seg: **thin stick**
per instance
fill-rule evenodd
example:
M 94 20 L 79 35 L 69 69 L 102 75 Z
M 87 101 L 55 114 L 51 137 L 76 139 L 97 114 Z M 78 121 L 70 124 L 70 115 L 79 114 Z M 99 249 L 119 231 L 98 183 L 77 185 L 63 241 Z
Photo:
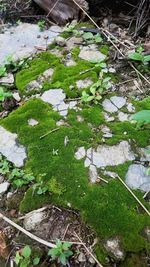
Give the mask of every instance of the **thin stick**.
M 74 232 L 75 235 L 82 244 L 85 249 L 89 255 L 93 258 L 98 265 L 99 267 L 103 267 L 101 264 L 96 258 L 90 251 L 82 241 L 80 237 L 78 236 L 76 232 Z
M 98 176 L 98 180 L 99 179 L 108 184 L 108 181 L 103 178 L 102 178 Z
M 150 217 L 150 212 L 148 210 L 136 196 L 132 191 L 122 179 L 117 175 L 116 176 L 119 180 L 127 189 L 130 193 L 140 205 L 145 211 Z
M 9 218 L 5 216 L 1 213 L 0 214 L 0 219 L 2 219 L 6 222 L 14 227 L 26 235 L 30 238 L 50 248 L 55 248 L 56 246 L 56 245 L 50 242 L 44 240 L 36 236 L 23 228 L 9 219 Z
M 41 139 L 54 132 L 58 131 L 60 128 L 55 128 L 57 129 L 54 129 L 45 134 L 40 137 L 40 139 Z
M 115 40 L 122 45 L 127 48 L 130 48 L 122 42 L 107 30 L 104 29 L 98 26 L 98 25 L 85 10 L 74 0 L 72 0 L 82 11 L 91 21 L 96 27 L 97 28 L 101 31 L 102 31 L 103 35 L 106 37 L 119 53 L 123 58 L 127 58 L 125 56 L 117 46 L 110 38 L 111 37 Z M 137 70 L 135 66 L 130 62 L 128 62 L 130 65 L 136 72 L 137 73 L 150 85 L 150 82 L 144 75 L 143 76 L 141 72 Z M 107 36 L 109 35 L 110 37 Z

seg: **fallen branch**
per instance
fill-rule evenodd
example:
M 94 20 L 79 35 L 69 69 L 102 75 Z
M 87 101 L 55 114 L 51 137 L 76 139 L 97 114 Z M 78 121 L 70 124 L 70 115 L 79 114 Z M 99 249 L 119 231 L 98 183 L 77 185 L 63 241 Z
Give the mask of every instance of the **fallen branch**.
M 119 180 L 126 188 L 134 198 L 145 211 L 150 217 L 150 212 L 148 210 L 136 196 L 124 181 L 117 175 L 116 174 L 116 178 L 120 179 Z
M 98 25 L 84 9 L 75 1 L 77 0 L 72 0 L 82 11 L 90 20 L 96 27 L 98 30 L 102 32 L 102 33 L 107 39 L 115 48 L 123 58 L 127 58 L 126 57 L 113 41 L 110 39 L 112 38 L 123 46 L 129 49 L 129 47 L 122 42 L 111 33 L 109 31 L 102 28 L 98 26 Z M 128 61 L 129 64 L 136 72 L 137 73 L 150 85 L 150 81 L 139 71 L 136 68 L 132 63 Z
M 57 129 L 54 129 L 41 136 L 40 139 L 41 139 L 54 132 L 58 131 L 60 128 L 55 128 Z
M 9 224 L 14 227 L 18 230 L 23 233 L 30 238 L 50 248 L 55 248 L 56 246 L 56 245 L 50 242 L 44 240 L 38 237 L 26 230 L 22 227 L 9 219 L 9 218 L 5 216 L 1 213 L 0 214 L 0 219 L 2 219 Z
M 81 243 L 87 252 L 95 261 L 99 267 L 103 267 L 101 264 L 91 252 L 87 247 L 82 241 L 80 237 L 78 236 L 76 232 L 74 232 L 74 234 L 78 239 Z

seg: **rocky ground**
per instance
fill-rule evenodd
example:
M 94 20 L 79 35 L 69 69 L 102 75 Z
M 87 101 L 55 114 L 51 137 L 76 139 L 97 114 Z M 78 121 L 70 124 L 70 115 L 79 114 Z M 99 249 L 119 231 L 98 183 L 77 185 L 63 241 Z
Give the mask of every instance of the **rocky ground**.
M 38 25 L 20 23 L 16 26 L 4 27 L 0 35 L 0 65 L 9 66 L 0 79 L 1 87 L 12 93 L 1 102 L 0 139 L 0 152 L 2 156 L 0 164 L 0 208 L 1 212 L 31 232 L 45 240 L 53 242 L 57 239 L 73 242 L 73 255 L 66 264 L 70 266 L 99 266 L 89 252 L 96 257 L 103 266 L 149 266 L 150 236 L 150 222 L 148 216 L 118 179 L 118 175 L 133 191 L 149 210 L 150 175 L 147 173 L 150 157 L 147 153 L 150 138 L 149 125 L 142 127 L 132 122 L 132 115 L 140 110 L 150 110 L 149 86 L 146 81 L 141 79 L 131 67 L 126 59 L 122 58 L 103 36 L 85 34 L 81 27 L 92 28 L 91 24 L 82 24 L 63 29 L 57 26 L 53 26 L 46 30 L 41 31 Z M 1 266 L 13 264 L 16 251 L 29 244 L 40 258 L 40 266 L 62 266 L 47 256 L 47 248 L 41 246 L 13 228 L 1 219 L 0 226 L 0 239 L 4 240 L 0 246 Z M 126 41 L 128 48 L 120 48 L 126 55 L 128 50 L 134 50 L 135 46 L 126 30 L 112 23 L 107 29 L 123 42 Z M 98 81 L 109 78 L 109 88 L 102 91 L 89 101 L 86 100 L 91 88 L 98 88 Z M 89 251 L 82 245 L 81 240 Z M 143 74 L 148 78 L 148 73 Z

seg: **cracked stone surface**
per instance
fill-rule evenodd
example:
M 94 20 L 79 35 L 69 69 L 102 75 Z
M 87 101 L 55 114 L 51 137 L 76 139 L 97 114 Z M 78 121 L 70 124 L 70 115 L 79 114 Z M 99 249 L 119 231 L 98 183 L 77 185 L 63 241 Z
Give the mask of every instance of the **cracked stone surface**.
M 79 54 L 79 58 L 89 61 L 93 61 L 97 62 L 106 58 L 106 56 L 96 49 L 96 47 L 92 45 L 87 46 L 83 47 L 82 47 Z
M 102 145 L 98 146 L 97 149 L 89 148 L 86 152 L 84 147 L 79 147 L 76 153 L 75 154 L 75 158 L 78 160 L 85 158 L 84 165 L 85 167 L 89 167 L 92 165 L 93 165 L 98 168 L 102 167 L 111 166 L 116 166 L 120 164 L 122 164 L 128 161 L 136 159 L 135 158 L 134 154 L 131 150 L 131 148 L 128 142 L 127 141 L 123 141 L 116 145 L 112 146 Z
M 124 97 L 114 96 L 110 98 L 111 102 L 119 109 L 123 107 L 123 105 L 124 107 L 126 103 L 126 99 Z
M 58 30 L 58 26 L 57 28 L 53 26 L 48 29 L 41 32 L 37 24 L 22 23 L 17 26 L 18 27 L 14 26 L 10 27 L 11 28 L 5 30 L 5 32 L 0 34 L 0 63 L 4 62 L 5 61 L 7 56 L 13 55 L 14 59 L 19 60 L 17 59 L 21 59 L 25 57 L 29 57 L 33 54 L 35 54 L 37 50 L 36 47 L 46 47 L 46 42 L 45 37 L 47 37 L 47 42 L 48 44 L 52 43 L 55 37 L 59 35 L 61 29 L 59 26 L 59 33 Z
M 125 163 L 127 161 L 136 159 L 135 158 L 134 154 L 131 150 L 131 148 L 128 142 L 127 141 L 123 141 L 118 144 L 119 145 L 109 146 L 111 147 L 103 145 L 98 146 L 96 150 L 95 150 L 91 148 L 87 150 L 87 157 L 91 163 L 98 167 L 98 168 L 102 167 L 111 166 L 117 166 L 117 165 Z M 87 167 L 87 160 L 85 163 Z
M 68 113 L 68 109 L 71 109 L 76 108 L 77 102 L 78 101 L 70 101 L 70 102 L 66 104 L 64 101 L 66 97 L 66 96 L 62 89 L 51 89 L 49 90 L 44 92 L 40 98 L 45 102 L 46 102 L 52 105 L 55 111 L 57 111 L 61 114 L 59 115 L 66 116 Z
M 25 148 L 24 146 L 17 143 L 17 134 L 11 133 L 5 129 L 1 126 L 0 127 L 0 153 L 3 155 L 11 162 L 17 167 L 21 167 L 24 166 L 24 162 L 27 157 Z
M 146 170 L 147 172 L 147 168 L 140 164 L 131 164 L 126 175 L 125 181 L 128 186 L 132 189 L 140 189 L 142 191 L 146 192 L 150 190 L 150 175 L 147 175 Z
M 108 112 L 113 113 L 117 112 L 118 110 L 118 109 L 109 99 L 105 99 L 102 103 L 103 109 Z
M 121 248 L 120 243 L 121 243 L 118 237 L 114 237 L 116 238 L 111 238 L 107 240 L 104 244 L 105 249 L 109 252 L 110 252 L 114 255 L 116 259 L 120 260 L 124 258 L 125 255 L 124 254 L 123 250 Z

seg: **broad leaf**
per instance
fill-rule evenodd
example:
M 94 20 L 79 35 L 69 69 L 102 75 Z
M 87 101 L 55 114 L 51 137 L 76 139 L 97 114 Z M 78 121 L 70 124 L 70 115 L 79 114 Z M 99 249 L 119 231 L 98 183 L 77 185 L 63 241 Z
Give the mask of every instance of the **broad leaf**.
M 136 60 L 134 61 L 139 61 L 143 62 L 144 60 L 144 56 L 139 53 L 135 52 L 131 53 L 128 54 L 129 59 Z

